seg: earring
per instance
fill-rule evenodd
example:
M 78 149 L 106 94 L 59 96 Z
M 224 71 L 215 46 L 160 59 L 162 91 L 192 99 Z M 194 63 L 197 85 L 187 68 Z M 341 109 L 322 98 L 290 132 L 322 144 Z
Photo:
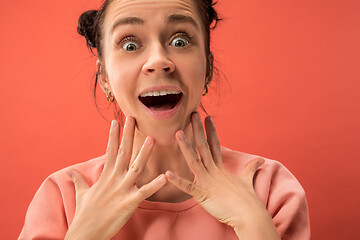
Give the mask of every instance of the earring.
M 102 67 L 100 65 L 99 69 L 96 74 L 98 75 L 96 76 L 100 76 L 102 72 Z
M 204 96 L 208 93 L 209 87 L 209 85 L 207 84 L 203 87 L 205 87 L 205 93 L 202 94 L 202 96 Z
M 107 101 L 112 102 L 113 102 L 115 98 L 114 99 L 114 95 L 113 97 L 110 91 L 109 93 L 109 90 L 106 88 L 103 89 L 107 92 L 106 93 Z

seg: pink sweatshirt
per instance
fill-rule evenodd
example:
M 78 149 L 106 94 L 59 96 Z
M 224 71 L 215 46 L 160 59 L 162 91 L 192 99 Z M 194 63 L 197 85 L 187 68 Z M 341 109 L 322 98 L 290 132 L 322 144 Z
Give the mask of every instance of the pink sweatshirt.
M 141 239 L 150 240 L 154 239 L 195 240 L 204 239 L 209 240 L 238 239 L 232 228 L 219 222 L 205 211 L 192 199 L 179 203 L 171 203 L 143 201 L 126 224 L 112 239 Z M 35 195 L 27 211 L 24 227 L 18 239 L 63 239 L 73 219 L 76 205 L 74 184 L 66 172 L 75 169 L 84 175 L 90 185 L 95 184 L 101 173 L 104 165 L 105 155 L 92 160 L 65 168 L 49 176 L 42 184 Z M 254 187 L 257 194 L 266 207 L 272 218 L 278 232 L 282 239 L 301 240 L 310 240 L 310 228 L 307 204 L 304 190 L 294 176 L 279 162 L 265 158 L 265 163 L 260 168 L 254 180 Z M 247 162 L 257 156 L 222 148 L 223 161 L 226 168 L 234 174 L 239 174 Z

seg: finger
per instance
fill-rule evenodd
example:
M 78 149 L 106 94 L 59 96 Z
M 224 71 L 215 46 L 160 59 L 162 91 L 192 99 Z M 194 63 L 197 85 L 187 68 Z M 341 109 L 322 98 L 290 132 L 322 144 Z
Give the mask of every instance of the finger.
M 78 201 L 82 195 L 86 193 L 88 191 L 89 187 L 89 186 L 86 181 L 83 175 L 77 171 L 76 170 L 72 170 L 72 171 L 68 173 L 74 183 L 76 195 L 76 201 Z
M 167 179 L 165 175 L 163 174 L 160 175 L 149 183 L 146 184 L 141 187 L 137 192 L 136 197 L 139 203 L 152 195 L 160 189 L 167 183 Z
M 201 121 L 200 114 L 196 112 L 192 114 L 192 123 L 193 131 L 195 142 L 196 147 L 199 152 L 202 161 L 205 167 L 210 171 L 214 169 L 215 165 L 212 154 L 211 153 L 209 145 L 206 139 L 203 126 Z
M 222 164 L 222 157 L 221 150 L 220 145 L 221 147 L 216 131 L 215 126 L 211 117 L 212 116 L 207 116 L 205 119 L 205 124 L 207 139 L 210 149 L 212 156 L 216 165 L 218 165 Z
M 195 198 L 199 198 L 203 195 L 203 191 L 194 183 L 188 180 L 182 178 L 176 175 L 172 172 L 171 171 L 167 171 L 166 174 L 168 181 L 178 188 L 180 190 L 194 197 Z
M 154 140 L 152 137 L 148 136 L 145 141 L 138 155 L 135 160 L 131 165 L 125 177 L 124 182 L 125 186 L 133 186 L 137 178 L 143 171 L 149 158 L 154 146 Z
M 131 158 L 133 145 L 135 129 L 135 119 L 132 117 L 127 117 L 125 123 L 121 142 L 117 156 L 115 167 L 115 171 L 121 173 L 125 173 L 127 170 Z
M 191 145 L 187 139 L 183 131 L 181 130 L 180 130 L 176 132 L 175 137 L 187 163 L 187 164 L 191 170 L 198 179 L 200 179 L 207 174 L 206 170 L 197 153 L 196 153 Z
M 106 151 L 106 161 L 104 167 L 103 173 L 109 172 L 109 170 L 112 170 L 115 164 L 117 154 L 119 146 L 119 136 L 120 128 L 119 123 L 115 120 L 113 120 L 111 124 L 110 130 L 108 143 Z
M 261 165 L 265 163 L 265 160 L 262 158 L 257 158 L 253 159 L 246 164 L 242 172 L 242 175 L 247 176 L 251 181 L 252 183 L 255 174 L 258 169 Z

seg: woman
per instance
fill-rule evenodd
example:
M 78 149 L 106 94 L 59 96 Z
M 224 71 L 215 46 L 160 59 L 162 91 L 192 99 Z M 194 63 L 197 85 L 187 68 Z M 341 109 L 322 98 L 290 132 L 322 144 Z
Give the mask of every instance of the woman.
M 97 50 L 97 79 L 108 100 L 119 107 L 126 118 L 120 142 L 120 122 L 112 120 L 107 150 L 104 156 L 59 171 L 46 179 L 36 194 L 28 210 L 24 227 L 19 239 L 281 239 L 309 239 L 309 223 L 305 194 L 296 179 L 278 162 L 248 154 L 232 151 L 220 146 L 214 125 L 209 115 L 205 120 L 205 131 L 197 111 L 203 94 L 207 93 L 213 74 L 213 55 L 210 51 L 210 25 L 218 19 L 211 0 L 106 0 L 99 11 L 87 11 L 80 17 L 78 30 L 80 34 L 86 37 L 88 46 Z

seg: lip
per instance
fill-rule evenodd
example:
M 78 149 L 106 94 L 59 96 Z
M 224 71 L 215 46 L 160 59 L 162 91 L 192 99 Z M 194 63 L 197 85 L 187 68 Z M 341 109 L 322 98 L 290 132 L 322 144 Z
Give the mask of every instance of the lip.
M 147 107 L 138 99 L 138 100 L 148 113 L 153 117 L 160 120 L 167 119 L 168 119 L 175 115 L 177 112 L 183 100 L 184 95 L 180 88 L 173 86 L 153 86 L 155 87 L 150 87 L 143 90 L 138 96 L 139 96 L 144 93 L 151 91 L 155 91 L 168 90 L 176 90 L 181 91 L 183 95 L 175 107 L 169 110 L 163 111 L 156 111 L 152 110 Z

